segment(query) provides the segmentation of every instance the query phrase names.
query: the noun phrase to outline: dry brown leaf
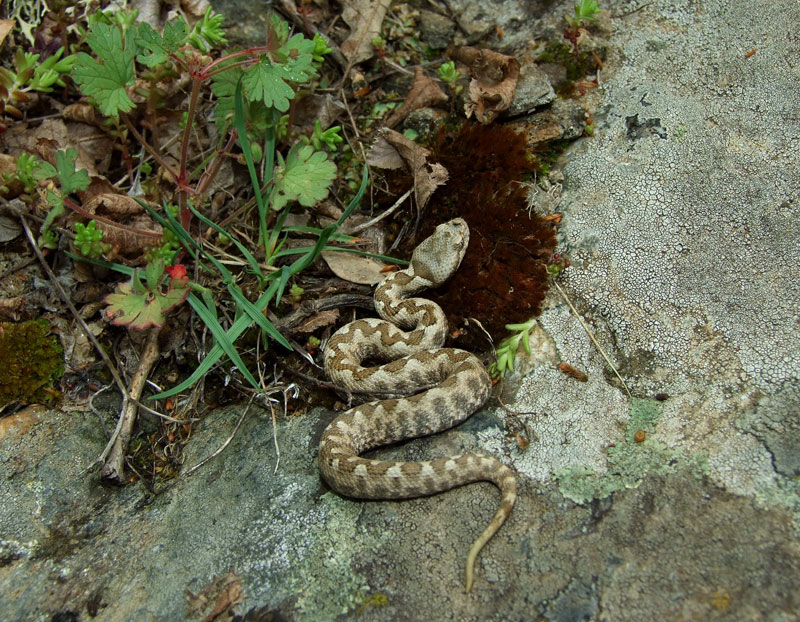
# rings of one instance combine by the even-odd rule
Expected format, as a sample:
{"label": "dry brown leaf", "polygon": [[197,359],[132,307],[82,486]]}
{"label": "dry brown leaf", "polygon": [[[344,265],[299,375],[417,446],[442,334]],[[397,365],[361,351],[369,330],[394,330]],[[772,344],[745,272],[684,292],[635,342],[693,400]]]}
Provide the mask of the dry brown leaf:
{"label": "dry brown leaf", "polygon": [[213,610],[203,618],[203,622],[211,622],[233,619],[226,614],[230,608],[242,602],[244,597],[240,578],[230,571],[224,575],[217,577],[196,595],[186,589],[187,603],[186,618],[194,618],[202,616],[213,602]]}
{"label": "dry brown leaf", "polygon": [[59,119],[46,119],[38,126],[32,129],[23,123],[16,124],[3,134],[0,149],[15,157],[24,152],[37,154],[42,158],[55,165],[55,151],[72,148],[77,150],[76,169],[86,169],[90,176],[96,176],[106,170],[112,154],[113,142],[103,133],[95,127],[81,123],[65,123]]}
{"label": "dry brown leaf", "polygon": [[341,46],[341,51],[347,59],[350,66],[371,58],[375,52],[372,42],[380,33],[384,17],[391,3],[391,0],[346,0],[343,4],[342,18],[351,30],[350,34]]}
{"label": "dry brown leaf", "polygon": [[[7,154],[0,153],[0,181],[8,190],[1,192],[4,199],[12,199],[20,195],[24,190],[24,185],[18,180],[14,178],[17,167],[17,158]],[[1,181],[6,179],[9,181]]]}
{"label": "dry brown leaf", "polygon": [[14,296],[9,298],[0,298],[0,320],[17,322],[26,317],[26,300],[27,296]]}
{"label": "dry brown leaf", "polygon": [[4,19],[0,19],[0,44],[1,46],[8,34],[12,31],[15,26],[15,20]]}
{"label": "dry brown leaf", "polygon": [[390,129],[383,129],[367,155],[367,163],[372,166],[392,169],[400,167],[400,162],[405,163],[411,171],[414,178],[415,197],[420,210],[425,206],[435,188],[446,183],[449,175],[445,167],[440,164],[428,164],[429,151],[423,147],[399,133]]}
{"label": "dry brown leaf", "polygon": [[[139,204],[130,196],[112,192],[104,192],[107,182],[94,178],[84,198],[83,209],[95,217],[98,229],[103,231],[103,242],[112,245],[119,254],[133,260],[125,263],[137,264],[144,261],[143,255],[146,250],[160,243],[161,227],[153,222],[151,218]],[[81,216],[76,219],[82,220]]]}
{"label": "dry brown leaf", "polygon": [[479,122],[486,124],[494,120],[500,112],[508,109],[514,96],[520,73],[520,64],[516,58],[498,53],[490,50],[465,46],[448,50],[448,57],[468,67],[472,79],[469,86],[470,101],[465,106],[465,113],[468,118],[474,113]]}
{"label": "dry brown leaf", "polygon": [[83,206],[86,211],[92,214],[103,215],[116,218],[126,217],[143,213],[145,210],[134,198],[124,194],[105,192],[94,195],[85,200]]}
{"label": "dry brown leaf", "polygon": [[209,0],[181,0],[181,6],[187,14],[196,19],[201,19],[209,8],[211,7]]}
{"label": "dry brown leaf", "polygon": [[291,331],[293,332],[304,333],[311,333],[322,327],[333,325],[338,319],[340,314],[337,309],[331,309],[318,312],[304,321]]}
{"label": "dry brown leaf", "polygon": [[412,112],[418,109],[444,103],[448,101],[448,97],[441,89],[436,81],[426,75],[421,67],[417,66],[415,70],[415,77],[411,88],[403,103],[386,121],[386,126],[392,128],[404,120]]}
{"label": "dry brown leaf", "polygon": [[293,122],[299,133],[308,134],[312,132],[316,121],[320,121],[321,129],[326,130],[346,111],[346,107],[340,101],[329,94],[322,95],[312,94],[301,99],[295,107]]}
{"label": "dry brown leaf", "polygon": [[386,265],[374,259],[346,252],[326,251],[322,253],[322,257],[336,276],[344,280],[355,283],[367,285],[373,285],[382,281],[384,277],[382,271]]}
{"label": "dry brown leaf", "polygon": [[102,127],[103,119],[97,112],[94,106],[88,103],[82,102],[68,105],[62,110],[62,117],[68,120],[81,122],[98,127]]}
{"label": "dry brown leaf", "polygon": [[8,242],[18,237],[22,234],[22,228],[18,219],[2,214],[0,214],[0,243]]}

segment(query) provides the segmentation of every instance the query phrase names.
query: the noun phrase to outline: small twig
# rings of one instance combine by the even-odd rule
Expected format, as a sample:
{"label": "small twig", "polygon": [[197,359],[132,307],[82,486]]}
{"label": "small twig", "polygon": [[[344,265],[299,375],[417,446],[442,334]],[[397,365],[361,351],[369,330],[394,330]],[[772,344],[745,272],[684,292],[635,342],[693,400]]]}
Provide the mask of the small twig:
{"label": "small twig", "polygon": [[[128,401],[124,407],[117,428],[117,433],[110,452],[101,470],[101,476],[104,480],[119,484],[124,484],[124,459],[127,451],[138,409],[136,402]],[[131,380],[129,392],[132,400],[138,400],[142,392],[152,368],[159,355],[158,337],[161,331],[161,325],[151,328],[135,374]]]}
{"label": "small twig", "polygon": [[413,187],[408,190],[388,209],[368,221],[357,226],[349,230],[349,235],[355,235],[367,229],[390,215],[396,211],[411,194],[414,189]]}
{"label": "small twig", "polygon": [[[277,425],[275,411],[273,404],[269,403],[270,408],[272,420],[273,434],[273,438],[276,454],[276,460],[275,467],[273,472],[274,476],[277,473],[281,458],[280,449],[277,437]],[[284,412],[286,412],[286,394],[284,391]]]}
{"label": "small twig", "polygon": [[613,19],[617,19],[629,16],[638,12],[653,4],[653,2],[649,2],[629,11],[614,15],[609,15]]}
{"label": "small twig", "polygon": [[187,477],[192,473],[207,463],[219,454],[231,443],[249,410],[255,397],[255,393],[251,398],[230,435],[218,449],[195,465],[190,468],[186,471],[182,473],[181,478]]}
{"label": "small twig", "polygon": [[[516,417],[524,415],[537,415],[536,411],[515,411],[505,404],[500,395],[502,391],[502,385],[500,390],[495,397],[500,405],[508,414]],[[503,382],[501,378],[500,383]]]}
{"label": "small twig", "polygon": [[290,331],[298,326],[307,318],[321,311],[346,306],[352,306],[364,309],[370,311],[374,311],[374,297],[360,294],[337,294],[324,298],[320,298],[312,300],[304,300],[298,308],[275,322],[276,327],[283,330]]}
{"label": "small twig", "polygon": [[89,401],[89,405],[90,409],[98,418],[100,422],[103,433],[107,441],[110,439],[109,435],[106,428],[104,419],[103,414],[99,412],[93,404],[93,400],[102,393],[109,389],[112,385],[110,384],[104,386],[97,391],[91,394]]}
{"label": "small twig", "polygon": [[569,299],[564,291],[556,281],[555,279],[551,279],[551,281],[565,300],[583,328],[602,356],[620,381],[628,396],[632,399],[632,395],[625,382],[598,342],[593,335],[589,328],[585,323],[578,312]]}
{"label": "small twig", "polygon": [[491,348],[492,354],[492,358],[497,359],[497,354],[493,339],[491,335],[488,331],[478,319],[472,317],[468,317],[464,319],[465,324],[475,323],[482,332],[489,344]]}
{"label": "small twig", "polygon": [[33,263],[37,261],[36,257],[33,257],[21,262],[16,263],[0,274],[0,281],[13,274],[27,267]]}

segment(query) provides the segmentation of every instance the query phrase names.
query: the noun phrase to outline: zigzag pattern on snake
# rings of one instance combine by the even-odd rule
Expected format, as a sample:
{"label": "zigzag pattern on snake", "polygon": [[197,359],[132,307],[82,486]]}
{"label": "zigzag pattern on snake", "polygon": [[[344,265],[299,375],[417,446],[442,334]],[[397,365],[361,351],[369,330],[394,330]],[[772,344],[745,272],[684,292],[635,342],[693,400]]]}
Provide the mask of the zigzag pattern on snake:
{"label": "zigzag pattern on snake", "polygon": [[[436,494],[477,480],[493,482],[502,492],[502,501],[493,519],[471,547],[466,562],[466,591],[470,591],[473,581],[475,560],[482,547],[497,531],[511,512],[516,499],[516,480],[514,471],[493,457],[472,453],[424,462],[402,462],[363,459],[359,455],[376,447],[446,430],[462,422],[482,406],[489,397],[492,382],[478,357],[466,351],[442,347],[447,333],[447,320],[441,308],[430,300],[409,297],[425,289],[440,285],[452,275],[461,263],[469,242],[469,228],[462,218],[441,225],[415,249],[409,267],[386,278],[374,294],[375,307],[382,319],[373,318],[354,321],[337,331],[328,342],[324,355],[325,370],[332,382],[347,389],[390,392],[391,398],[362,404],[338,416],[325,430],[320,441],[319,466],[323,477],[334,490],[346,496],[369,499],[404,499]],[[368,367],[360,364],[367,359],[389,360],[384,364]],[[426,391],[410,395],[424,386],[433,386]]]}

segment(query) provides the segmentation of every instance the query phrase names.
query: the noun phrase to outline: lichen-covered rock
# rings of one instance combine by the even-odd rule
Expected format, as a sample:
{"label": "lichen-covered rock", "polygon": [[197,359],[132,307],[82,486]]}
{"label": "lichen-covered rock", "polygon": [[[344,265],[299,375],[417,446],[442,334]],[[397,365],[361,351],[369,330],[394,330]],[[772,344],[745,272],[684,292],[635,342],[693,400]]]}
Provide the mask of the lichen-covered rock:
{"label": "lichen-covered rock", "polygon": [[[776,484],[772,455],[765,444],[735,426],[761,395],[772,395],[800,375],[800,334],[797,329],[797,310],[800,306],[800,224],[798,213],[800,151],[792,137],[800,134],[799,120],[786,112],[796,93],[784,80],[800,78],[800,70],[775,71],[790,50],[779,37],[760,36],[758,24],[771,28],[749,5],[711,2],[700,20],[683,6],[658,7],[659,22],[670,28],[654,28],[647,9],[630,15],[615,36],[624,58],[611,78],[604,82],[598,134],[571,151],[565,173],[561,246],[573,261],[562,281],[635,394],[646,398],[660,392],[670,396],[656,432],[664,443],[707,453],[711,478],[733,491],[747,495]],[[566,339],[568,316],[559,308],[544,313],[541,322],[546,329]],[[770,3],[770,24],[800,18],[797,5]],[[594,348],[574,350],[564,341],[558,345],[565,358],[598,357]],[[741,51],[731,51],[729,41],[740,41]],[[786,430],[798,442],[797,429]],[[596,420],[577,419],[595,427]]]}

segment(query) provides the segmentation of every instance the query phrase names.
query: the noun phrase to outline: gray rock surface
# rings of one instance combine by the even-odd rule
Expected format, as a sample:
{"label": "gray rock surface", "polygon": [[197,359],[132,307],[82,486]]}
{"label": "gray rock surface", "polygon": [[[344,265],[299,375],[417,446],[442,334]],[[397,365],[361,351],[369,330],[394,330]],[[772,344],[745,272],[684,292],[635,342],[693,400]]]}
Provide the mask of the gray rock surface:
{"label": "gray rock surface", "polygon": [[[556,290],[532,337],[533,352],[502,391],[508,411],[492,404],[454,431],[379,452],[383,456],[417,460],[477,448],[499,455],[520,471],[520,496],[511,518],[480,555],[473,594],[463,594],[463,561],[470,544],[494,512],[500,496],[489,484],[477,484],[425,499],[396,502],[359,502],[338,497],[320,483],[315,463],[317,438],[333,414],[314,411],[278,422],[280,463],[275,452],[271,419],[254,409],[222,455],[155,497],[138,484],[124,489],[103,488],[85,471],[104,445],[95,416],[31,410],[0,421],[0,620],[186,620],[187,590],[195,594],[230,570],[240,579],[244,597],[233,610],[270,609],[289,620],[609,620],[799,620],[800,422],[799,248],[800,40],[791,25],[800,23],[800,6],[792,2],[733,3],[720,0],[684,4],[658,0],[652,3],[604,2],[614,29],[601,87],[586,101],[594,107],[595,133],[566,152],[562,200],[562,247],[573,263],[559,280],[634,395],[630,398]],[[219,410],[205,419],[187,447],[186,464],[191,466],[217,449],[232,432],[239,412]],[[533,441],[525,451],[504,435],[514,425],[528,426]],[[563,360],[589,374],[584,384],[555,369]],[[554,16],[571,11],[571,1],[552,7]],[[644,443],[633,440],[636,430],[647,433]]]}

